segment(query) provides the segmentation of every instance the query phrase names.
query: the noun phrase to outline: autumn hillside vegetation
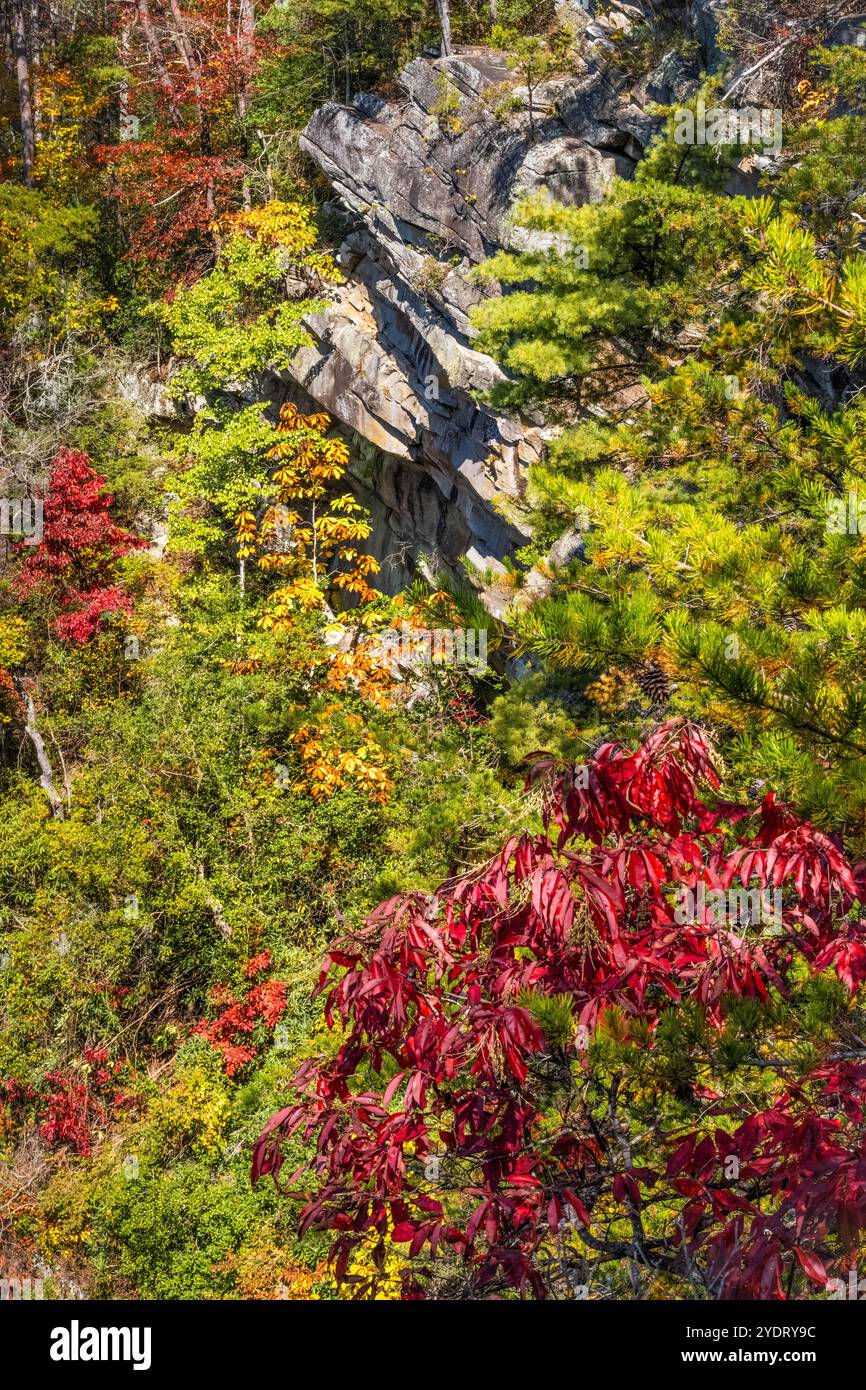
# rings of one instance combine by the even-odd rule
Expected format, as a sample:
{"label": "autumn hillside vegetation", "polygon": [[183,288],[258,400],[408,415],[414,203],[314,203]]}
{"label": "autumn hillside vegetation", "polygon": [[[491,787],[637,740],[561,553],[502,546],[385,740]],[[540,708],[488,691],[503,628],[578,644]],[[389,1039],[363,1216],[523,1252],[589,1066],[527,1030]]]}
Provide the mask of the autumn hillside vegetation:
{"label": "autumn hillside vegetation", "polygon": [[[547,75],[581,70],[580,39],[545,5],[312,0],[221,6],[210,0],[113,0],[101,9],[7,2],[0,185],[0,441],[8,500],[0,597],[0,1277],[43,1276],[51,1293],[117,1299],[828,1299],[862,1257],[866,1228],[866,54],[827,40],[839,15],[793,1],[725,6],[730,62],[760,67],[764,96],[785,122],[779,152],[681,144],[682,108],[653,108],[659,132],[632,175],[580,208],[537,194],[514,211],[522,235],[480,265],[474,340],[505,372],[488,402],[542,427],[549,444],[525,480],[531,538],[508,557],[507,608],[488,613],[477,572],[422,565],[400,594],[384,593],[374,517],[355,475],[358,440],[313,400],[275,388],[346,276],[331,197],[297,145],[316,105],[389,87],[402,64],[442,42],[496,45],[529,93],[532,143]],[[631,81],[662,58],[651,25],[636,25],[607,58],[612,83]],[[427,660],[428,633],[485,632],[485,661]],[[666,5],[663,42],[682,58],[696,49]],[[717,73],[686,102],[732,104]],[[565,564],[549,558],[563,534],[575,541]]]}

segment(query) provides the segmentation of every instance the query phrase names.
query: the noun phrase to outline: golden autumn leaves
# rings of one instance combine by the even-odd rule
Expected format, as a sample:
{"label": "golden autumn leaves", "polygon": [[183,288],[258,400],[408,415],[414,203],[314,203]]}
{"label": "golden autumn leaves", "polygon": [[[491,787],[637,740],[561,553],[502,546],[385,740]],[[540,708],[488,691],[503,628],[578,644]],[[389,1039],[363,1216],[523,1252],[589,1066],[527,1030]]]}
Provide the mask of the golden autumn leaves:
{"label": "golden autumn leaves", "polygon": [[325,412],[303,416],[290,401],[282,406],[278,431],[281,437],[268,456],[279,465],[273,475],[274,495],[259,524],[251,511],[241,512],[236,521],[237,556],[240,560],[256,556],[259,569],[285,575],[288,581],[273,592],[260,626],[277,633],[289,627],[293,610],[323,607],[330,591],[354,594],[362,604],[377,597],[367,578],[379,570],[378,562],[359,548],[373,528],[351,493],[332,495],[333,485],[343,477],[349,462],[348,448],[343,441],[326,437],[331,421]]}
{"label": "golden autumn leaves", "polygon": [[[269,595],[259,627],[277,636],[288,631],[300,613],[320,610],[330,615],[329,598],[353,594],[359,606],[372,604],[379,596],[367,580],[380,569],[377,561],[360,547],[372,532],[371,524],[351,493],[334,493],[348,466],[349,452],[344,441],[327,437],[331,421],[326,413],[303,414],[289,401],[280,409],[279,440],[267,455],[275,464],[272,498],[260,521],[247,509],[236,517],[236,552],[239,560],[253,559],[260,570],[274,573],[286,579]],[[333,701],[289,737],[303,764],[303,774],[291,787],[320,800],[347,786],[359,789],[373,802],[386,805],[393,788],[385,754],[359,714],[350,713]],[[331,654],[323,689],[335,695],[353,687],[363,699],[383,709],[390,704],[391,676],[362,648]],[[260,658],[231,663],[236,674],[247,674],[259,668]]]}

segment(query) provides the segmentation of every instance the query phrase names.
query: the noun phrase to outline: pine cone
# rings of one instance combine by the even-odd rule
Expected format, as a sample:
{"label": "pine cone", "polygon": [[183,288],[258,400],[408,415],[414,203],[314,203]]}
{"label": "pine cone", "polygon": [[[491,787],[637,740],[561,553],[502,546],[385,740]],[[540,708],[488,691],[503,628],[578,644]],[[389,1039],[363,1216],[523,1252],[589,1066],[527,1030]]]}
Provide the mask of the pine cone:
{"label": "pine cone", "polygon": [[644,661],[635,674],[635,682],[643,694],[654,704],[665,704],[669,700],[671,692],[671,685],[668,675],[657,663],[650,661]]}

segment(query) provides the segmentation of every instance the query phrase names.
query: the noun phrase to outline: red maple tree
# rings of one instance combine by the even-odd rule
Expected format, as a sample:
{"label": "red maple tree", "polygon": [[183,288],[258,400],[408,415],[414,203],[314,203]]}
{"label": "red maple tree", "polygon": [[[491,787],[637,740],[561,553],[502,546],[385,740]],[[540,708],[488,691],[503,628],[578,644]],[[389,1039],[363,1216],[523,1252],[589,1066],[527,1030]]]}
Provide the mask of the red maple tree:
{"label": "red maple tree", "polygon": [[[258,1055],[259,1046],[273,1031],[286,1009],[288,984],[277,980],[259,980],[239,999],[225,986],[217,986],[209,992],[210,1002],[222,1010],[215,1020],[198,1022],[193,1032],[204,1037],[221,1056],[228,1076],[233,1077]],[[271,952],[264,951],[248,961],[245,971],[246,978],[252,982],[269,969],[272,961]]]}
{"label": "red maple tree", "polygon": [[[424,894],[391,899],[329,951],[320,981],[327,1023],[342,1033],[337,1054],[303,1063],[292,1102],[270,1119],[254,1148],[252,1177],[280,1176],[286,1139],[298,1133],[315,1151],[287,1183],[304,1204],[299,1227],[332,1231],[336,1276],[346,1277],[353,1249],[375,1234],[373,1261],[383,1268],[388,1240],[405,1246],[404,1296],[487,1297],[509,1288],[538,1297],[568,1295],[619,1263],[636,1285],[645,1274],[668,1282],[675,1296],[773,1298],[807,1296],[852,1260],[866,1222],[866,1152],[863,1135],[866,1055],[854,1015],[808,1056],[777,1021],[810,980],[831,968],[850,1010],[866,973],[866,868],[849,864],[838,841],[788,813],[770,794],[757,809],[723,803],[706,736],[692,724],[662,725],[634,754],[607,743],[585,767],[561,772],[539,759],[529,779],[546,783],[545,834],[515,836],[481,869]],[[701,889],[725,896],[753,884],[782,899],[781,913],[748,925],[702,906]],[[752,1105],[742,1077],[778,1078],[762,1105]],[[741,1013],[765,1020],[752,1037],[736,1034]],[[652,1077],[660,1092],[641,1102],[634,1076]],[[697,908],[680,913],[671,898],[688,889]],[[551,1016],[572,1019],[566,1037],[550,1031]]]}
{"label": "red maple tree", "polygon": [[66,640],[82,644],[94,637],[106,615],[132,612],[132,598],[117,580],[117,560],[147,545],[147,540],[115,524],[110,515],[113,498],[103,491],[105,479],[94,471],[86,454],[65,448],[55,457],[43,506],[43,532],[37,546],[19,546],[19,551],[28,551],[13,581],[20,599],[38,595],[56,615],[51,623],[56,634]]}

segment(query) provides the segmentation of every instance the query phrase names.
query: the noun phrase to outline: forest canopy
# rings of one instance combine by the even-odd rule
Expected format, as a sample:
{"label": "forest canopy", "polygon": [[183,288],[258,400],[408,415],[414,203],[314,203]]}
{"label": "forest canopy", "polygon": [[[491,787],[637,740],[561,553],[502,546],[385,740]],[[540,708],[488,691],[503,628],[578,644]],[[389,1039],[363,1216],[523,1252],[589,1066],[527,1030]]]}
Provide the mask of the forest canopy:
{"label": "forest canopy", "polygon": [[[497,0],[112,0],[106,5],[4,0],[3,141],[0,168],[0,530],[0,1280],[42,1279],[52,1297],[176,1300],[828,1300],[846,1286],[866,1237],[866,445],[866,48],[841,4],[730,0],[710,34],[683,4],[573,7]],[[321,110],[379,138],[396,110],[407,177],[352,194],[302,135]],[[418,446],[401,448],[411,370],[426,384]],[[509,544],[486,568],[474,554],[472,524]],[[487,134],[477,168],[460,165],[475,122]],[[468,453],[466,420],[492,445],[482,468]],[[429,206],[461,209],[438,241]],[[520,196],[502,208],[500,184],[520,168]]]}

